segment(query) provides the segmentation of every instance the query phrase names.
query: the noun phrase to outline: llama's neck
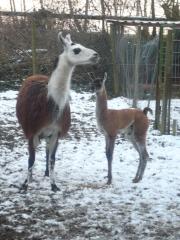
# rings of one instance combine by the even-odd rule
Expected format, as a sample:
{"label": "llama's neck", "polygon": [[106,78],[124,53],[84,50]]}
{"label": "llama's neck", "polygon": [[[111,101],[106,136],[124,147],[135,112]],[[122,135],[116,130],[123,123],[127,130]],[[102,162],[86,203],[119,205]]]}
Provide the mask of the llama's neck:
{"label": "llama's neck", "polygon": [[63,54],[62,53],[59,57],[59,60],[56,69],[53,71],[48,84],[48,97],[51,97],[54,101],[59,107],[59,109],[61,112],[64,108],[69,99],[70,91],[71,79],[74,68],[74,66],[70,65],[66,59],[65,55]]}
{"label": "llama's neck", "polygon": [[100,91],[96,93],[96,116],[98,120],[98,121],[102,121],[104,119],[107,112],[107,96],[106,91],[104,86],[103,89]]}

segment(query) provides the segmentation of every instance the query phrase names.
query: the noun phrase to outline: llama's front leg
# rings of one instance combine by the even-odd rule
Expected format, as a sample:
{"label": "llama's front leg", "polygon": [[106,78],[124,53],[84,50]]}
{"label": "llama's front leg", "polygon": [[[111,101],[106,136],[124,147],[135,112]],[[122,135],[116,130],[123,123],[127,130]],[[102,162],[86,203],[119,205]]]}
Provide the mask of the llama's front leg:
{"label": "llama's front leg", "polygon": [[27,191],[28,185],[30,181],[31,183],[32,179],[32,170],[35,160],[35,149],[33,141],[33,138],[29,140],[28,143],[29,158],[28,161],[28,172],[26,180],[24,182],[21,187],[21,190]]}
{"label": "llama's front leg", "polygon": [[115,137],[107,136],[106,137],[106,155],[108,163],[108,179],[107,184],[111,184],[112,180],[112,164],[113,154],[115,141]]}
{"label": "llama's front leg", "polygon": [[57,149],[58,143],[58,136],[57,134],[53,134],[50,138],[48,144],[47,144],[49,156],[47,162],[48,166],[48,168],[46,164],[46,168],[46,172],[48,172],[50,177],[51,189],[55,192],[60,190],[57,186],[55,182],[54,170],[55,162],[55,154]]}

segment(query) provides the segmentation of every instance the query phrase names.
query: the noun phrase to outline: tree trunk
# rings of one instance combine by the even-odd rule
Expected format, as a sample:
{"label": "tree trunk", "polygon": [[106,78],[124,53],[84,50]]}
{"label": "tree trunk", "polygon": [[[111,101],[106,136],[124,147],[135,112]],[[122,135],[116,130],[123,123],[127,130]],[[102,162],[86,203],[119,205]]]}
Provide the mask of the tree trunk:
{"label": "tree trunk", "polygon": [[37,65],[36,50],[36,25],[35,21],[36,21],[33,17],[32,22],[32,70],[33,74],[36,74],[37,72]]}
{"label": "tree trunk", "polygon": [[147,0],[144,0],[144,17],[147,17]]}
{"label": "tree trunk", "polygon": [[23,11],[26,12],[26,4],[25,0],[23,0]]}
{"label": "tree trunk", "polygon": [[[85,17],[87,16],[88,16],[89,4],[89,0],[86,0],[85,11]],[[88,20],[89,19],[85,18],[84,22],[84,27],[83,28],[86,33],[87,31]]]}
{"label": "tree trunk", "polygon": [[15,2],[16,1],[12,0],[13,7],[13,11],[16,12],[16,9]]}
{"label": "tree trunk", "polygon": [[[152,15],[152,19],[155,20],[155,4],[154,0],[151,0],[151,9]],[[153,35],[153,37],[156,36],[156,27],[153,27],[152,37]]]}
{"label": "tree trunk", "polygon": [[114,0],[114,13],[116,17],[117,15],[117,0]]}
{"label": "tree trunk", "polygon": [[44,7],[43,0],[40,0],[40,5],[42,10]]}
{"label": "tree trunk", "polygon": [[10,4],[11,12],[13,12],[13,9],[12,0],[10,0]]}
{"label": "tree trunk", "polygon": [[82,28],[78,20],[79,19],[74,18],[74,14],[73,5],[71,0],[68,0],[68,2],[70,13],[74,20],[74,22],[78,30],[78,31],[82,32]]}
{"label": "tree trunk", "polygon": [[141,14],[141,0],[137,0],[136,3],[136,16],[140,16]]}
{"label": "tree trunk", "polygon": [[[105,13],[105,9],[104,0],[100,0],[101,6],[101,10],[102,16],[104,19]],[[102,19],[102,31],[105,31],[105,21],[106,20]]]}

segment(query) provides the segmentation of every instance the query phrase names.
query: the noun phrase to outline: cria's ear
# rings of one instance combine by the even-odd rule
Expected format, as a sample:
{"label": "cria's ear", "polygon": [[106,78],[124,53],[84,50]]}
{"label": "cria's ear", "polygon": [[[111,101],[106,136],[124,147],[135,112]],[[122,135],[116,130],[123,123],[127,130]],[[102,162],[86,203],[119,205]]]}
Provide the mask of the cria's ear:
{"label": "cria's ear", "polygon": [[107,72],[104,73],[103,83],[105,84],[105,83],[107,79]]}
{"label": "cria's ear", "polygon": [[91,82],[94,82],[95,78],[94,73],[90,72],[89,71],[88,75],[90,79]]}

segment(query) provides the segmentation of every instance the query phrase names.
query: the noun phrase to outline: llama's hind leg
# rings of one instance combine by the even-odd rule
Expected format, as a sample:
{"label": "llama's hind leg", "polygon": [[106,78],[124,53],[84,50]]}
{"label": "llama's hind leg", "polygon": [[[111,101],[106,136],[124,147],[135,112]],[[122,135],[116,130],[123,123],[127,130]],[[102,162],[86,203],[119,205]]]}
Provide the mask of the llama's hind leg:
{"label": "llama's hind leg", "polygon": [[[49,139],[47,145],[48,150],[49,154],[48,161],[48,170],[50,178],[51,187],[52,191],[56,192],[56,191],[60,190],[57,186],[55,182],[54,170],[55,162],[55,154],[57,149],[58,143],[58,134],[56,133],[52,135]],[[46,169],[47,171],[47,168]]]}
{"label": "llama's hind leg", "polygon": [[[45,176],[49,177],[49,145],[48,147],[49,143],[47,143],[46,150],[46,165]],[[56,145],[52,154],[52,160],[53,158],[55,162],[55,156],[57,149],[58,145],[58,141],[57,139]]]}
{"label": "llama's hind leg", "polygon": [[149,158],[146,148],[145,144],[139,143],[141,142],[134,141],[133,144],[137,151],[138,151],[139,155],[139,163],[137,172],[135,178],[133,180],[134,183],[136,183],[140,181],[140,179],[141,181],[146,167],[148,158]]}
{"label": "llama's hind leg", "polygon": [[115,141],[115,137],[107,136],[106,137],[106,156],[108,163],[108,179],[107,184],[111,184],[112,180],[112,164],[113,154]]}
{"label": "llama's hind leg", "polygon": [[27,177],[21,187],[21,191],[22,190],[26,191],[28,187],[29,182],[33,181],[32,180],[32,171],[35,160],[35,148],[33,138],[29,140],[28,143],[29,158],[28,159],[28,172]]}

